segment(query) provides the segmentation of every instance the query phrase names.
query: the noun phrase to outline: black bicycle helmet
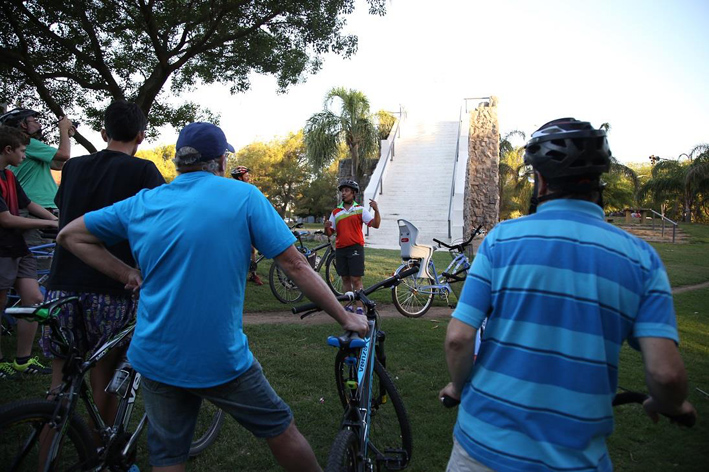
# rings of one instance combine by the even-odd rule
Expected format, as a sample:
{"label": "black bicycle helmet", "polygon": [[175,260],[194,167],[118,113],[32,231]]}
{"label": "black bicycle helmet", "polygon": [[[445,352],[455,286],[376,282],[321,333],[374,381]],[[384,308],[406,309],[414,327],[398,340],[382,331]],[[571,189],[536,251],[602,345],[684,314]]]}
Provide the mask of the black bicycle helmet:
{"label": "black bicycle helmet", "polygon": [[19,127],[19,126],[26,118],[31,117],[35,117],[40,115],[40,113],[36,111],[29,109],[17,108],[0,115],[0,125],[15,127]]}
{"label": "black bicycle helmet", "polygon": [[340,182],[338,186],[338,191],[341,191],[342,188],[345,187],[351,188],[355,193],[359,193],[359,186],[357,182],[353,180],[349,179],[345,179]]}
{"label": "black bicycle helmet", "polygon": [[611,154],[604,129],[596,129],[588,122],[580,121],[573,118],[561,118],[547,123],[534,132],[525,147],[524,163],[531,166],[550,182],[559,181],[581,177],[596,177],[610,170]]}

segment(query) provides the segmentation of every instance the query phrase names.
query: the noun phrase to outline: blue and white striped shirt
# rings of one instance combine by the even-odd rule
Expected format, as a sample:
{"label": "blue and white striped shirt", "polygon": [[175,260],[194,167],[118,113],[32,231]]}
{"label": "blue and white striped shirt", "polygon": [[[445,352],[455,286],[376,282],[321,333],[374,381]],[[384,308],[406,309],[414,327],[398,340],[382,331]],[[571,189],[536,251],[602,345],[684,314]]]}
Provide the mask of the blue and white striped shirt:
{"label": "blue and white striped shirt", "polygon": [[486,315],[490,315],[479,354],[469,382],[465,385],[454,435],[472,457],[498,471],[578,471],[613,470],[604,442],[613,429],[612,399],[617,389],[619,352],[624,339],[637,349],[637,337],[678,338],[669,281],[659,256],[649,244],[604,222],[602,209],[593,203],[577,200],[563,199],[543,203],[534,215],[500,223],[483,241],[472,266],[453,317],[478,329]]}

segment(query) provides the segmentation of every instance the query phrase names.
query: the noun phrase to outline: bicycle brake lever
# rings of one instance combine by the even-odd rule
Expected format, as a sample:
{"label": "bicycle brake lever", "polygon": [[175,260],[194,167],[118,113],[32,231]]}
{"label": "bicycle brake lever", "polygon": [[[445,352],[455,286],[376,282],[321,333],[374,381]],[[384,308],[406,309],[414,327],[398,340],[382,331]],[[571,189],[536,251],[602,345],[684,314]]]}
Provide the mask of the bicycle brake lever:
{"label": "bicycle brake lever", "polygon": [[300,318],[301,320],[306,318],[307,317],[312,315],[321,310],[318,309],[316,310],[312,310],[305,313],[300,316]]}

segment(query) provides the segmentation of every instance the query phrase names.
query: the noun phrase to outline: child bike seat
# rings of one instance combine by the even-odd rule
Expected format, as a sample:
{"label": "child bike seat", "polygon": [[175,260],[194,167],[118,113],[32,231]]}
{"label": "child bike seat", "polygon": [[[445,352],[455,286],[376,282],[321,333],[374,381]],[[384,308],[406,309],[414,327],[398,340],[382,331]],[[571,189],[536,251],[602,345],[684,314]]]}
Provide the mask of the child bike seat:
{"label": "child bike seat", "polygon": [[399,242],[401,249],[401,256],[404,261],[415,260],[420,260],[420,269],[417,276],[420,278],[428,278],[434,280],[434,278],[429,272],[429,263],[435,248],[429,245],[421,245],[417,244],[418,230],[411,222],[403,219],[397,220],[399,228]]}

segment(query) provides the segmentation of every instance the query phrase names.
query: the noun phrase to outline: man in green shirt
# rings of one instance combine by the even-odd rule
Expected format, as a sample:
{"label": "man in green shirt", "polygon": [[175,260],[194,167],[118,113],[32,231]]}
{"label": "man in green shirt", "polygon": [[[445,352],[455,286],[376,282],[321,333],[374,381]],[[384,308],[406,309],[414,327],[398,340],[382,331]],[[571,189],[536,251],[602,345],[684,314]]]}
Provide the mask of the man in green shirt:
{"label": "man in green shirt", "polygon": [[52,210],[57,209],[54,199],[57,191],[57,187],[50,170],[61,170],[62,166],[70,157],[70,138],[74,135],[75,129],[71,121],[66,117],[62,117],[58,123],[60,134],[58,149],[48,145],[40,140],[42,133],[42,126],[38,120],[39,113],[33,110],[17,108],[0,116],[0,124],[20,129],[31,138],[26,150],[26,159],[17,167],[13,166],[9,167],[22,186],[30,200],[45,208]]}

